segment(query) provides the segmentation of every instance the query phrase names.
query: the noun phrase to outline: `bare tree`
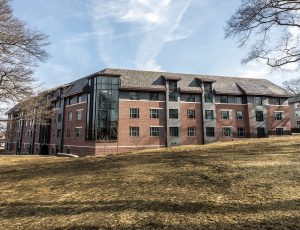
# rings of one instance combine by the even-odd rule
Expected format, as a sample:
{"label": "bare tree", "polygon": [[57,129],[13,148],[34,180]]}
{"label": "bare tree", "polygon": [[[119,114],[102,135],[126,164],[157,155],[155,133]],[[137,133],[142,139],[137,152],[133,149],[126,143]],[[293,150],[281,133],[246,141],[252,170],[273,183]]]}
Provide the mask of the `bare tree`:
{"label": "bare tree", "polygon": [[26,23],[14,17],[8,0],[0,0],[0,100],[1,104],[13,101],[17,101],[31,95],[34,90],[34,84],[35,80],[32,76],[34,67],[36,67],[39,62],[45,61],[48,57],[48,55],[44,48],[48,43],[46,42],[47,36],[36,30],[30,29],[26,24]]}
{"label": "bare tree", "polygon": [[282,67],[292,63],[296,64],[298,69],[300,66],[300,13],[300,0],[242,0],[242,4],[233,15],[227,23],[225,30],[225,38],[238,37],[240,47],[251,41],[255,41],[251,45],[251,49],[246,58],[241,62],[245,63],[257,59],[261,59],[266,60],[267,64],[274,69]]}
{"label": "bare tree", "polygon": [[300,78],[295,78],[297,79],[292,79],[288,81],[284,81],[283,84],[286,90],[293,94],[298,95],[300,95]]}

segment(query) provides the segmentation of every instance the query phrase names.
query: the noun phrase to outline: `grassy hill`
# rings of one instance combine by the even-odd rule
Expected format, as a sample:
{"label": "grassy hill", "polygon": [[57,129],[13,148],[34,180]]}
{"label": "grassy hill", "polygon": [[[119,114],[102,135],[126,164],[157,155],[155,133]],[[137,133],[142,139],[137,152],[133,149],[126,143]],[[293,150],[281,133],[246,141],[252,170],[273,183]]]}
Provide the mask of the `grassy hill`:
{"label": "grassy hill", "polygon": [[115,156],[88,158],[21,157],[8,156],[0,158],[0,229],[149,229],[299,229],[300,223],[300,137],[285,137],[256,140],[255,139],[228,143],[218,143],[202,146],[194,146],[155,150]]}

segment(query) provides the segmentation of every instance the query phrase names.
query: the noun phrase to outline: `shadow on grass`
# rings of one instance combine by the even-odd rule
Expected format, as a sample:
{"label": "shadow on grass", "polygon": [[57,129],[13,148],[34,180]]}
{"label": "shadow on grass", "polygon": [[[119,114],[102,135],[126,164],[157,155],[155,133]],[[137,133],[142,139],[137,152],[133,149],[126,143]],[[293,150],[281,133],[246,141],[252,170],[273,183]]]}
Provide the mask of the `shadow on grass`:
{"label": "shadow on grass", "polygon": [[185,223],[177,224],[167,223],[163,223],[160,221],[140,221],[143,223],[139,223],[130,225],[121,224],[113,227],[105,225],[74,225],[70,227],[65,227],[55,228],[52,230],[86,230],[115,229],[129,230],[136,229],[143,229],[147,230],[152,229],[169,229],[184,230],[188,229],[203,230],[211,229],[234,230],[238,229],[243,230],[251,230],[255,229],[264,230],[295,229],[299,229],[299,221],[297,217],[284,217],[280,218],[269,219],[260,221],[246,221],[248,222],[237,221],[237,223],[232,223],[232,224],[220,222],[216,222],[205,224],[191,224]]}
{"label": "shadow on grass", "polygon": [[211,202],[189,202],[177,203],[165,201],[154,201],[132,200],[100,201],[87,201],[83,202],[79,201],[73,202],[57,202],[37,203],[15,202],[1,202],[0,205],[1,214],[2,218],[15,218],[33,216],[44,216],[77,215],[88,213],[118,213],[126,211],[145,212],[157,212],[172,213],[189,214],[202,213],[217,214],[236,213],[234,212],[243,213],[258,213],[264,211],[294,211],[299,210],[300,204],[300,199],[294,199],[296,200],[274,202],[270,203],[254,204],[244,204],[234,203],[218,204]]}

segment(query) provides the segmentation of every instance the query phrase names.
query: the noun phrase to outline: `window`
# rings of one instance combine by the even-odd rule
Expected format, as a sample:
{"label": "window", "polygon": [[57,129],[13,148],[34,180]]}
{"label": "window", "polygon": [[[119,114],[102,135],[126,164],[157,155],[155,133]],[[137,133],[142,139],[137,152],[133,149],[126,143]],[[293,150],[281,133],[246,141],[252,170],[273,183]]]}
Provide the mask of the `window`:
{"label": "window", "polygon": [[139,108],[130,108],[130,118],[139,118]]}
{"label": "window", "polygon": [[206,136],[209,137],[215,137],[215,128],[213,127],[206,127]]}
{"label": "window", "polygon": [[159,117],[159,109],[150,109],[150,118],[154,118],[158,119]]}
{"label": "window", "polygon": [[196,127],[188,127],[188,136],[191,137],[195,137],[196,135]]}
{"label": "window", "polygon": [[195,110],[187,110],[187,118],[191,119],[195,119]]}
{"label": "window", "polygon": [[282,120],[283,118],[283,112],[275,112],[274,115],[275,120]]}
{"label": "window", "polygon": [[222,130],[223,136],[226,136],[224,137],[228,136],[232,136],[232,132],[230,127],[223,127]]}
{"label": "window", "polygon": [[229,112],[230,111],[221,111],[221,118],[227,120],[229,120],[230,119]]}
{"label": "window", "polygon": [[178,110],[176,109],[169,109],[169,118],[172,119],[178,119]]}
{"label": "window", "polygon": [[169,95],[169,101],[178,101],[178,93],[176,92],[170,92]]}
{"label": "window", "polygon": [[276,105],[281,105],[281,101],[280,98],[273,98],[273,104]]}
{"label": "window", "polygon": [[214,111],[212,110],[205,110],[205,119],[214,119]]}
{"label": "window", "polygon": [[280,135],[280,136],[284,135],[284,128],[276,128],[276,135]]}
{"label": "window", "polygon": [[57,122],[61,122],[62,120],[62,114],[60,112],[58,115]]}
{"label": "window", "polygon": [[130,100],[139,100],[140,98],[139,99],[139,94],[136,92],[130,92]]}
{"label": "window", "polygon": [[213,101],[213,94],[212,87],[212,83],[206,82],[204,84],[204,99],[205,103],[212,103]]}
{"label": "window", "polygon": [[300,108],[300,102],[296,103],[295,104],[295,108]]}
{"label": "window", "polygon": [[81,103],[82,101],[82,96],[80,94],[77,98],[77,103]]}
{"label": "window", "polygon": [[169,81],[169,90],[172,91],[177,91],[177,81]]}
{"label": "window", "polygon": [[297,128],[300,128],[300,121],[297,121]]}
{"label": "window", "polygon": [[178,137],[179,135],[179,128],[177,127],[171,127],[169,128],[170,136],[174,137]]}
{"label": "window", "polygon": [[82,118],[82,110],[77,110],[76,112],[76,116],[77,120],[81,120]]}
{"label": "window", "polygon": [[235,103],[238,104],[243,104],[243,102],[242,97],[235,97]]}
{"label": "window", "polygon": [[254,105],[262,105],[262,97],[256,96],[254,98]]}
{"label": "window", "polygon": [[70,129],[67,129],[66,134],[67,137],[71,137],[71,134]]}
{"label": "window", "polygon": [[155,92],[151,92],[150,95],[150,100],[153,101],[158,101],[159,99],[159,93]]}
{"label": "window", "polygon": [[245,128],[238,128],[237,131],[237,136],[240,137],[245,137]]}
{"label": "window", "polygon": [[220,103],[228,103],[228,96],[220,96]]}
{"label": "window", "polygon": [[177,85],[177,81],[169,81],[169,101],[178,101],[178,94]]}
{"label": "window", "polygon": [[68,121],[72,121],[72,112],[68,112]]}
{"label": "window", "polygon": [[139,137],[139,127],[131,127],[129,128],[130,136],[131,137]]}
{"label": "window", "polygon": [[300,117],[300,111],[295,111],[295,115],[296,117]]}
{"label": "window", "polygon": [[77,127],[76,129],[75,127],[75,132],[76,138],[80,138],[81,128],[82,127]]}
{"label": "window", "polygon": [[244,120],[244,111],[236,111],[236,116],[237,120]]}
{"label": "window", "polygon": [[61,129],[57,129],[57,138],[60,138],[61,136]]}
{"label": "window", "polygon": [[264,121],[264,118],[263,111],[256,111],[256,121]]}
{"label": "window", "polygon": [[186,101],[189,102],[195,102],[195,98],[197,97],[193,94],[188,94],[186,98]]}
{"label": "window", "polygon": [[150,136],[153,137],[158,137],[159,135],[159,127],[150,127]]}
{"label": "window", "polygon": [[69,98],[66,98],[65,103],[66,107],[68,105],[71,105],[71,97],[67,97]]}

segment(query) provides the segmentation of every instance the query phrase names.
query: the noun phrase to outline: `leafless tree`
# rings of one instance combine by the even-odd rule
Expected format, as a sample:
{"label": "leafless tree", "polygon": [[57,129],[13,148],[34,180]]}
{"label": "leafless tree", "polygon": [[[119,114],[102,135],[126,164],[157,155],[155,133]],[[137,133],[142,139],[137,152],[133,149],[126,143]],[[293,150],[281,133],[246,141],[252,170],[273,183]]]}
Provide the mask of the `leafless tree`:
{"label": "leafless tree", "polygon": [[291,93],[296,95],[300,95],[300,78],[295,78],[297,79],[292,79],[288,81],[284,81],[283,84],[286,90],[287,90]]}
{"label": "leafless tree", "polygon": [[14,17],[12,10],[9,4],[9,0],[0,0],[0,100],[1,104],[8,102],[17,101],[31,95],[34,90],[34,84],[35,80],[32,76],[34,67],[36,67],[39,62],[45,61],[48,57],[48,55],[44,48],[47,44],[47,36],[35,30],[29,28],[26,23]]}
{"label": "leafless tree", "polygon": [[264,59],[268,65],[274,69],[285,67],[289,64],[295,64],[298,69],[300,66],[300,13],[300,0],[242,0],[241,5],[227,23],[225,30],[225,38],[234,37],[239,38],[239,45],[242,46],[252,41],[251,45],[251,49],[246,58],[241,62],[245,63],[257,59]]}

